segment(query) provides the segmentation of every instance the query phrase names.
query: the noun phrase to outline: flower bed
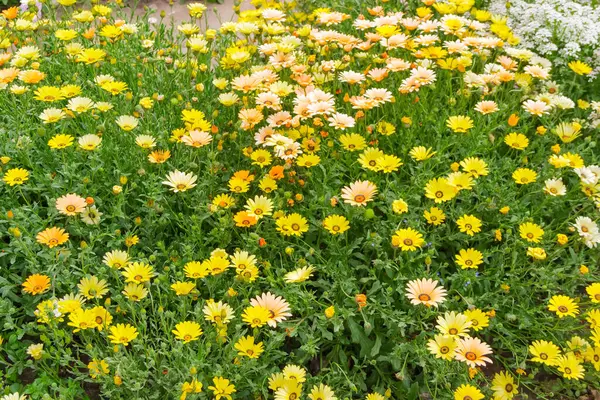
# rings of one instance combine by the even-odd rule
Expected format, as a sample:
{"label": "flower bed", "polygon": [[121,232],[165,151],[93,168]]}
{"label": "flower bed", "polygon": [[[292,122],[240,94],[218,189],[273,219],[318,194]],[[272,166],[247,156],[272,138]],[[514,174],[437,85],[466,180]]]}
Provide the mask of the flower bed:
{"label": "flower bed", "polygon": [[190,4],[190,21],[175,27],[129,20],[114,3],[82,8],[63,0],[63,12],[45,4],[42,17],[13,10],[4,11],[0,42],[1,253],[2,371],[3,400],[104,398],[327,399],[361,398],[510,399],[522,396],[585,398],[597,387],[600,365],[600,285],[597,272],[600,196],[597,138],[600,102],[574,96],[585,91],[584,63],[574,63],[565,76],[570,85],[552,81],[552,61],[521,47],[505,21],[462,1],[401,8],[386,2],[357,16],[323,9],[308,15],[264,3],[217,30],[199,31],[203,5]]}

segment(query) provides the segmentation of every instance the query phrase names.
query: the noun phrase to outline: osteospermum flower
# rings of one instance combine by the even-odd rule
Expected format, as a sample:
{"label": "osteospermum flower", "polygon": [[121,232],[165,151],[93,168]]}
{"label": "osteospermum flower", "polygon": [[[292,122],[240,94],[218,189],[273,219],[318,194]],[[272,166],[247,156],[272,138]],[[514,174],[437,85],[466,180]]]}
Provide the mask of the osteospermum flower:
{"label": "osteospermum flower", "polygon": [[170,191],[171,190],[176,193],[186,191],[196,186],[196,182],[197,178],[194,174],[190,173],[181,172],[181,171],[176,170],[171,172],[167,175],[166,180],[161,183],[171,187]]}
{"label": "osteospermum flower", "polygon": [[9,170],[5,173],[2,180],[10,186],[20,185],[29,179],[29,172],[22,168],[14,168]]}
{"label": "osteospermum flower", "polygon": [[586,75],[590,74],[593,70],[589,65],[581,61],[577,60],[569,63],[568,64],[569,68],[574,72],[579,75]]}
{"label": "osteospermum flower", "polygon": [[592,302],[593,303],[600,303],[600,282],[595,282],[597,283],[593,283],[586,287],[586,291]]}
{"label": "osteospermum flower", "polygon": [[483,254],[479,251],[470,247],[469,249],[461,249],[457,255],[455,256],[455,260],[458,265],[463,269],[472,268],[476,269],[479,265],[483,263]]}
{"label": "osteospermum flower", "polygon": [[118,117],[116,121],[117,125],[122,129],[125,131],[130,131],[134,129],[138,126],[139,122],[138,119],[132,116],[123,115],[119,117]]}
{"label": "osteospermum flower", "polygon": [[261,327],[268,323],[271,316],[270,311],[266,308],[259,305],[247,307],[244,311],[242,315],[242,320],[253,328],[257,327]]}
{"label": "osteospermum flower", "polygon": [[480,232],[482,224],[481,225],[481,220],[476,217],[472,215],[462,215],[456,222],[461,232],[465,233],[470,236],[474,236],[474,234]]}
{"label": "osteospermum flower", "polygon": [[493,377],[491,388],[494,394],[494,399],[511,400],[518,392],[518,385],[514,382],[514,378],[505,371],[495,374],[494,379]]}
{"label": "osteospermum flower", "polygon": [[450,185],[446,178],[434,178],[428,182],[425,188],[425,196],[428,198],[433,200],[437,204],[448,201],[454,198],[458,191],[454,186]]}
{"label": "osteospermum flower", "polygon": [[396,231],[392,238],[392,246],[400,248],[403,251],[414,251],[418,248],[421,248],[425,241],[421,233],[412,228],[406,228]]}
{"label": "osteospermum flower", "polygon": [[476,309],[470,309],[463,312],[463,313],[471,322],[471,328],[477,332],[488,326],[489,326],[489,317],[486,313],[479,309],[475,308]]}
{"label": "osteospermum flower", "polygon": [[24,292],[33,295],[38,295],[43,293],[47,291],[50,287],[51,282],[49,277],[45,275],[39,274],[32,274],[22,284]]}
{"label": "osteospermum flower", "polygon": [[492,363],[491,359],[485,356],[492,353],[492,350],[489,345],[477,338],[466,337],[458,339],[457,347],[455,350],[455,359],[464,362],[472,368],[476,368],[478,366],[484,366],[488,363]]}
{"label": "osteospermum flower", "polygon": [[128,264],[129,260],[129,256],[128,256],[127,252],[120,250],[114,250],[106,253],[103,257],[103,263],[111,268],[120,269],[124,267]]}
{"label": "osteospermum flower", "polygon": [[459,133],[465,133],[469,131],[474,126],[473,121],[470,117],[464,116],[459,115],[459,116],[450,116],[446,122],[446,126],[454,132]]}
{"label": "osteospermum flower", "polygon": [[311,266],[307,266],[305,267],[299,268],[286,274],[284,277],[285,283],[298,283],[303,282],[309,279],[313,274],[315,268]]}
{"label": "osteospermum flower", "polygon": [[82,278],[78,285],[79,292],[87,299],[99,299],[103,297],[108,291],[107,282],[95,276],[91,276]]}
{"label": "osteospermum flower", "polygon": [[119,324],[110,327],[110,334],[108,337],[113,344],[122,344],[125,346],[129,345],[130,342],[137,338],[139,334],[136,328],[129,324]]}
{"label": "osteospermum flower", "polygon": [[407,283],[406,292],[406,297],[409,298],[413,305],[423,304],[428,307],[432,306],[435,307],[444,302],[447,292],[442,286],[438,286],[439,281],[424,278],[422,279],[412,280]]}
{"label": "osteospermum flower", "polygon": [[152,266],[139,262],[135,262],[126,266],[121,273],[126,279],[126,282],[135,283],[141,283],[145,282],[150,281],[154,274],[154,270]]}
{"label": "osteospermum flower", "polygon": [[455,359],[455,351],[458,344],[457,337],[449,335],[440,334],[436,334],[433,339],[429,340],[427,345],[428,351],[432,354],[437,358],[443,359],[449,361]]}
{"label": "osteospermum flower", "polygon": [[517,184],[523,185],[531,183],[536,181],[537,177],[537,173],[529,168],[519,168],[512,173],[512,177]]}
{"label": "osteospermum flower", "polygon": [[36,239],[38,243],[47,245],[50,249],[64,243],[69,239],[69,235],[64,229],[56,227],[51,227],[53,228],[48,228],[41,232],[37,234]]}
{"label": "osteospermum flower", "polygon": [[57,134],[52,137],[48,142],[48,146],[53,149],[63,149],[69,147],[73,144],[74,140],[74,137],[70,135],[64,134]]}
{"label": "osteospermum flower", "polygon": [[539,243],[541,238],[544,234],[544,230],[538,225],[530,222],[526,222],[519,225],[519,229],[520,237],[528,241],[528,242]]}
{"label": "osteospermum flower", "polygon": [[347,203],[353,206],[365,206],[368,202],[372,201],[374,196],[377,194],[377,189],[376,185],[369,181],[357,181],[347,186],[342,189],[342,197],[345,203]]}
{"label": "osteospermum flower", "polygon": [[172,332],[178,340],[182,340],[185,344],[196,340],[203,334],[202,330],[200,326],[197,322],[191,321],[185,321],[177,324]]}
{"label": "osteospermum flower", "polygon": [[223,325],[228,323],[232,320],[235,315],[234,311],[230,306],[225,303],[221,301],[217,302],[209,298],[203,308],[203,312],[206,320],[217,325]]}
{"label": "osteospermum flower", "polygon": [[239,339],[234,346],[235,349],[238,350],[238,355],[247,357],[253,359],[257,358],[264,352],[264,347],[262,342],[255,343],[255,337],[248,335]]}
{"label": "osteospermum flower", "polygon": [[436,327],[442,334],[452,336],[468,336],[468,331],[471,327],[472,323],[465,315],[453,311],[449,312],[446,312],[443,316],[439,316],[436,321],[437,323]]}
{"label": "osteospermum flower", "polygon": [[74,216],[84,211],[88,204],[85,199],[75,194],[68,194],[61,197],[56,200],[56,207],[58,211],[62,214],[69,216]]}
{"label": "osteospermum flower", "polygon": [[562,373],[564,378],[578,380],[584,377],[585,370],[578,358],[572,353],[567,353],[567,354],[559,356],[557,360],[557,369]]}
{"label": "osteospermum flower", "polygon": [[219,400],[223,398],[230,400],[232,399],[231,394],[236,393],[235,387],[229,380],[222,377],[213,377],[213,386],[208,387],[213,393],[215,400]]}
{"label": "osteospermum flower", "polygon": [[102,138],[94,134],[89,134],[81,136],[78,140],[78,143],[80,148],[87,151],[92,151],[98,148],[102,142]]}
{"label": "osteospermum flower", "polygon": [[475,107],[475,110],[484,115],[493,113],[499,110],[496,102],[487,100],[485,100],[477,103]]}
{"label": "osteospermum flower", "polygon": [[549,366],[553,366],[557,365],[559,357],[561,353],[560,348],[553,343],[548,341],[540,340],[538,341],[534,341],[529,347],[529,351],[532,355],[531,361],[545,364]]}
{"label": "osteospermum flower", "polygon": [[283,297],[274,295],[269,292],[260,295],[250,301],[250,305],[263,307],[269,311],[269,317],[267,322],[271,327],[275,328],[279,322],[282,322],[291,316],[289,304],[287,302]]}
{"label": "osteospermum flower", "polygon": [[323,222],[323,225],[327,231],[333,235],[341,234],[349,229],[350,227],[348,220],[344,216],[336,215],[327,216]]}
{"label": "osteospermum flower", "polygon": [[551,107],[546,102],[539,100],[526,100],[522,106],[525,111],[532,115],[539,116],[549,113]]}
{"label": "osteospermum flower", "polygon": [[520,133],[512,132],[505,137],[504,140],[505,143],[512,148],[518,150],[524,150],[529,144],[529,139],[524,135]]}
{"label": "osteospermum flower", "polygon": [[277,229],[282,235],[287,236],[302,236],[302,234],[308,231],[308,220],[304,217],[297,213],[293,213],[289,215],[281,217],[276,220]]}
{"label": "osteospermum flower", "polygon": [[265,196],[255,196],[255,199],[248,199],[245,208],[250,216],[260,219],[265,216],[272,215],[273,206],[273,202]]}
{"label": "osteospermum flower", "polygon": [[484,399],[484,396],[480,390],[474,386],[467,384],[463,384],[456,389],[454,393],[454,400],[480,400]]}
{"label": "osteospermum flower", "polygon": [[566,316],[570,316],[575,317],[579,312],[579,307],[574,300],[567,296],[561,295],[554,295],[550,300],[548,307],[550,311],[556,312],[559,318],[562,318]]}

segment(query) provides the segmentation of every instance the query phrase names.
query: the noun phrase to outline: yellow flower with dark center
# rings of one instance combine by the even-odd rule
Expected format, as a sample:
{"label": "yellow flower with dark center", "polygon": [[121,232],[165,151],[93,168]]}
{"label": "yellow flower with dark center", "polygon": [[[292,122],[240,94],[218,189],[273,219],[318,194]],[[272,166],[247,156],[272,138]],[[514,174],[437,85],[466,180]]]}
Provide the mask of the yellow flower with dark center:
{"label": "yellow flower with dark center", "polygon": [[22,168],[14,168],[9,170],[5,173],[2,180],[10,186],[21,185],[29,179],[29,172]]}
{"label": "yellow flower with dark center", "polygon": [[129,300],[136,302],[143,300],[148,294],[147,290],[142,284],[132,283],[128,283],[124,288],[122,292]]}
{"label": "yellow flower with dark center", "polygon": [[520,133],[513,132],[504,137],[504,142],[509,146],[517,150],[524,150],[529,144],[529,139],[524,135]]}
{"label": "yellow flower with dark center", "polygon": [[529,168],[519,168],[512,173],[512,177],[517,184],[523,185],[535,182],[537,178],[537,173]]}
{"label": "yellow flower with dark center", "polygon": [[467,310],[462,313],[471,321],[471,328],[476,332],[481,330],[489,325],[489,317],[486,313],[479,309],[475,308],[476,309]]}
{"label": "yellow flower with dark center", "polygon": [[456,336],[454,337],[463,336],[468,336],[468,331],[471,327],[472,323],[470,319],[463,314],[452,311],[450,312],[446,312],[443,316],[439,316],[436,321],[437,323],[436,327],[443,335]]}
{"label": "yellow flower with dark center", "polygon": [[270,311],[264,307],[260,306],[250,306],[245,309],[242,315],[242,320],[253,328],[257,327],[261,327],[267,324],[270,317]]}
{"label": "yellow flower with dark center", "polygon": [[254,336],[249,336],[242,337],[237,341],[234,347],[238,351],[238,355],[256,359],[263,353],[264,349],[262,342],[256,343],[254,341]]}
{"label": "yellow flower with dark center", "polygon": [[553,366],[557,365],[559,357],[561,353],[560,348],[551,342],[542,340],[538,340],[533,342],[529,347],[529,351],[532,355],[531,361],[545,364],[549,366]]}
{"label": "yellow flower with dark center", "polygon": [[228,379],[221,377],[213,377],[213,386],[207,387],[213,392],[214,400],[219,400],[223,398],[230,400],[232,399],[231,394],[236,393],[235,387]]}
{"label": "yellow flower with dark center", "polygon": [[150,281],[154,274],[153,267],[147,264],[140,262],[135,262],[130,264],[122,270],[122,275],[126,278],[126,282],[131,283],[137,283],[137,284],[145,282]]}
{"label": "yellow flower with dark center", "polygon": [[474,236],[474,234],[480,232],[482,224],[480,219],[472,215],[462,215],[456,222],[461,232],[465,233],[470,236]]}
{"label": "yellow flower with dark center", "polygon": [[479,251],[470,247],[469,249],[461,249],[455,257],[456,262],[462,269],[466,269],[471,268],[477,269],[479,265],[483,263],[483,254]]}
{"label": "yellow flower with dark center", "polygon": [[495,398],[499,399],[510,400],[518,393],[518,385],[514,382],[514,378],[505,371],[496,374],[493,379],[491,388],[494,394]]}
{"label": "yellow flower with dark center", "polygon": [[57,134],[52,137],[48,142],[48,146],[53,149],[63,149],[67,147],[70,147],[74,142],[74,137],[70,135],[66,134]]}
{"label": "yellow flower with dark center", "polygon": [[47,291],[50,287],[51,282],[49,277],[45,275],[37,274],[31,274],[22,285],[23,287],[23,291],[32,295],[36,295],[41,294]]}
{"label": "yellow flower with dark center", "polygon": [[401,230],[396,231],[392,238],[392,246],[400,248],[403,251],[414,251],[418,248],[421,248],[425,241],[421,233],[412,228],[399,229]]}
{"label": "yellow flower with dark center", "polygon": [[457,340],[455,336],[440,334],[436,334],[433,339],[429,339],[427,346],[429,352],[437,358],[443,359],[449,361],[453,360],[455,357],[455,350],[457,346]]}
{"label": "yellow flower with dark center", "polygon": [[184,282],[178,281],[170,286],[175,291],[176,295],[181,296],[189,294],[196,286],[197,285],[193,282]]}
{"label": "yellow flower with dark center", "polygon": [[544,234],[544,230],[538,225],[530,222],[520,224],[519,229],[520,237],[524,239],[529,242],[539,243],[541,239]]}
{"label": "yellow flower with dark center", "polygon": [[53,102],[61,100],[65,97],[63,92],[60,88],[52,86],[41,86],[34,92],[35,96],[34,98],[39,101],[46,102]]}
{"label": "yellow flower with dark center", "polygon": [[73,332],[77,332],[88,329],[93,329],[97,327],[96,321],[96,317],[95,313],[92,309],[88,309],[78,308],[69,314],[69,321],[68,325],[74,328]]}
{"label": "yellow flower with dark center", "polygon": [[474,386],[467,384],[463,384],[456,389],[454,393],[454,400],[480,400],[484,399],[484,396],[479,389]]}
{"label": "yellow flower with dark center", "polygon": [[569,380],[573,379],[578,380],[583,379],[585,371],[583,366],[581,363],[573,353],[567,353],[567,354],[559,356],[557,362],[557,368],[563,375],[563,377]]}
{"label": "yellow flower with dark center", "polygon": [[454,198],[458,191],[456,188],[449,184],[447,178],[434,178],[428,182],[425,188],[425,196],[430,199],[434,200],[437,204],[448,201]]}
{"label": "yellow flower with dark center", "polygon": [[593,303],[600,303],[600,282],[595,282],[597,283],[593,283],[586,287],[586,291],[592,302]]}
{"label": "yellow flower with dark center", "polygon": [[579,312],[579,307],[574,300],[567,296],[563,295],[554,295],[550,300],[548,307],[550,311],[556,312],[559,318],[562,318],[566,316],[570,316],[575,317]]}
{"label": "yellow flower with dark center", "polygon": [[336,215],[327,216],[323,222],[323,225],[327,231],[334,235],[340,234],[348,230],[350,226],[348,220],[344,216]]}
{"label": "yellow flower with dark center", "polygon": [[137,338],[139,334],[136,328],[129,324],[118,324],[115,326],[111,326],[109,338],[112,344],[122,344],[126,346],[132,341]]}
{"label": "yellow flower with dark center", "polygon": [[95,276],[82,278],[78,285],[79,292],[88,299],[99,299],[103,297],[108,292],[107,281],[99,279]]}
{"label": "yellow flower with dark center", "polygon": [[178,340],[182,340],[185,344],[196,340],[201,336],[203,332],[200,326],[197,322],[191,321],[185,321],[177,324],[175,328],[172,332]]}
{"label": "yellow flower with dark center", "polygon": [[56,227],[51,227],[53,228],[48,228],[41,232],[37,234],[36,239],[38,243],[47,245],[50,248],[52,248],[62,244],[68,241],[69,235],[64,229]]}
{"label": "yellow flower with dark center", "polygon": [[428,223],[435,226],[438,226],[444,223],[446,216],[444,212],[440,209],[436,207],[432,207],[428,210],[425,210],[423,215],[427,222]]}
{"label": "yellow flower with dark center", "polygon": [[458,116],[450,116],[446,122],[446,126],[456,133],[467,133],[474,126],[473,121],[470,117],[458,115]]}

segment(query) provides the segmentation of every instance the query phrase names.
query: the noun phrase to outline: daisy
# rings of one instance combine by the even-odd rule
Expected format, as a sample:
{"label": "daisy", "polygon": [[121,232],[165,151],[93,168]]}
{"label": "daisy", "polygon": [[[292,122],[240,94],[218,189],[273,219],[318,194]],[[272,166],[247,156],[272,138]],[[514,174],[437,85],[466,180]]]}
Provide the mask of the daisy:
{"label": "daisy", "polygon": [[475,110],[484,115],[490,114],[495,112],[499,110],[496,102],[492,101],[481,101],[476,104],[475,109]]}
{"label": "daisy", "polygon": [[315,270],[315,268],[311,266],[306,266],[308,267],[303,267],[295,270],[288,273],[284,276],[284,280],[288,283],[298,283],[303,282],[310,278]]}
{"label": "daisy", "polygon": [[458,339],[457,347],[455,351],[455,359],[466,363],[469,367],[474,368],[478,366],[484,366],[488,363],[492,363],[492,360],[485,355],[492,354],[492,350],[489,345],[477,338],[466,337]]}
{"label": "daisy", "polygon": [[194,174],[190,173],[186,173],[176,170],[171,172],[167,175],[166,180],[161,183],[171,187],[171,190],[176,193],[186,191],[196,186],[196,182],[197,178]]}
{"label": "daisy", "polygon": [[268,292],[254,298],[250,302],[252,306],[258,306],[266,308],[270,314],[267,324],[272,327],[275,328],[279,322],[281,322],[292,316],[289,305],[283,297],[274,295]]}
{"label": "daisy", "polygon": [[377,189],[376,185],[369,181],[357,181],[347,186],[342,189],[342,197],[346,203],[351,205],[360,207],[373,200],[373,198],[377,193]]}
{"label": "daisy", "polygon": [[181,141],[188,146],[199,148],[207,145],[212,141],[212,137],[210,133],[196,130],[191,130],[188,134],[181,137]]}
{"label": "daisy", "polygon": [[426,279],[424,278],[415,280],[409,281],[406,288],[406,297],[409,298],[413,305],[423,304],[428,307],[432,306],[435,307],[444,302],[447,292],[442,286],[438,286],[439,281],[431,279]]}

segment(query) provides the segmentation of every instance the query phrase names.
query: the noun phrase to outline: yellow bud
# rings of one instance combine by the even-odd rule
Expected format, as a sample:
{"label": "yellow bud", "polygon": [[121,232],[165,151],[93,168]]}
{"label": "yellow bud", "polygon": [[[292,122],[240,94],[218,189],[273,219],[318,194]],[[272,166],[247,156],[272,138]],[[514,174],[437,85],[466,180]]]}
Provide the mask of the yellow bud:
{"label": "yellow bud", "polygon": [[331,306],[326,309],[325,310],[325,316],[329,319],[331,319],[335,314],[335,307],[333,306]]}

